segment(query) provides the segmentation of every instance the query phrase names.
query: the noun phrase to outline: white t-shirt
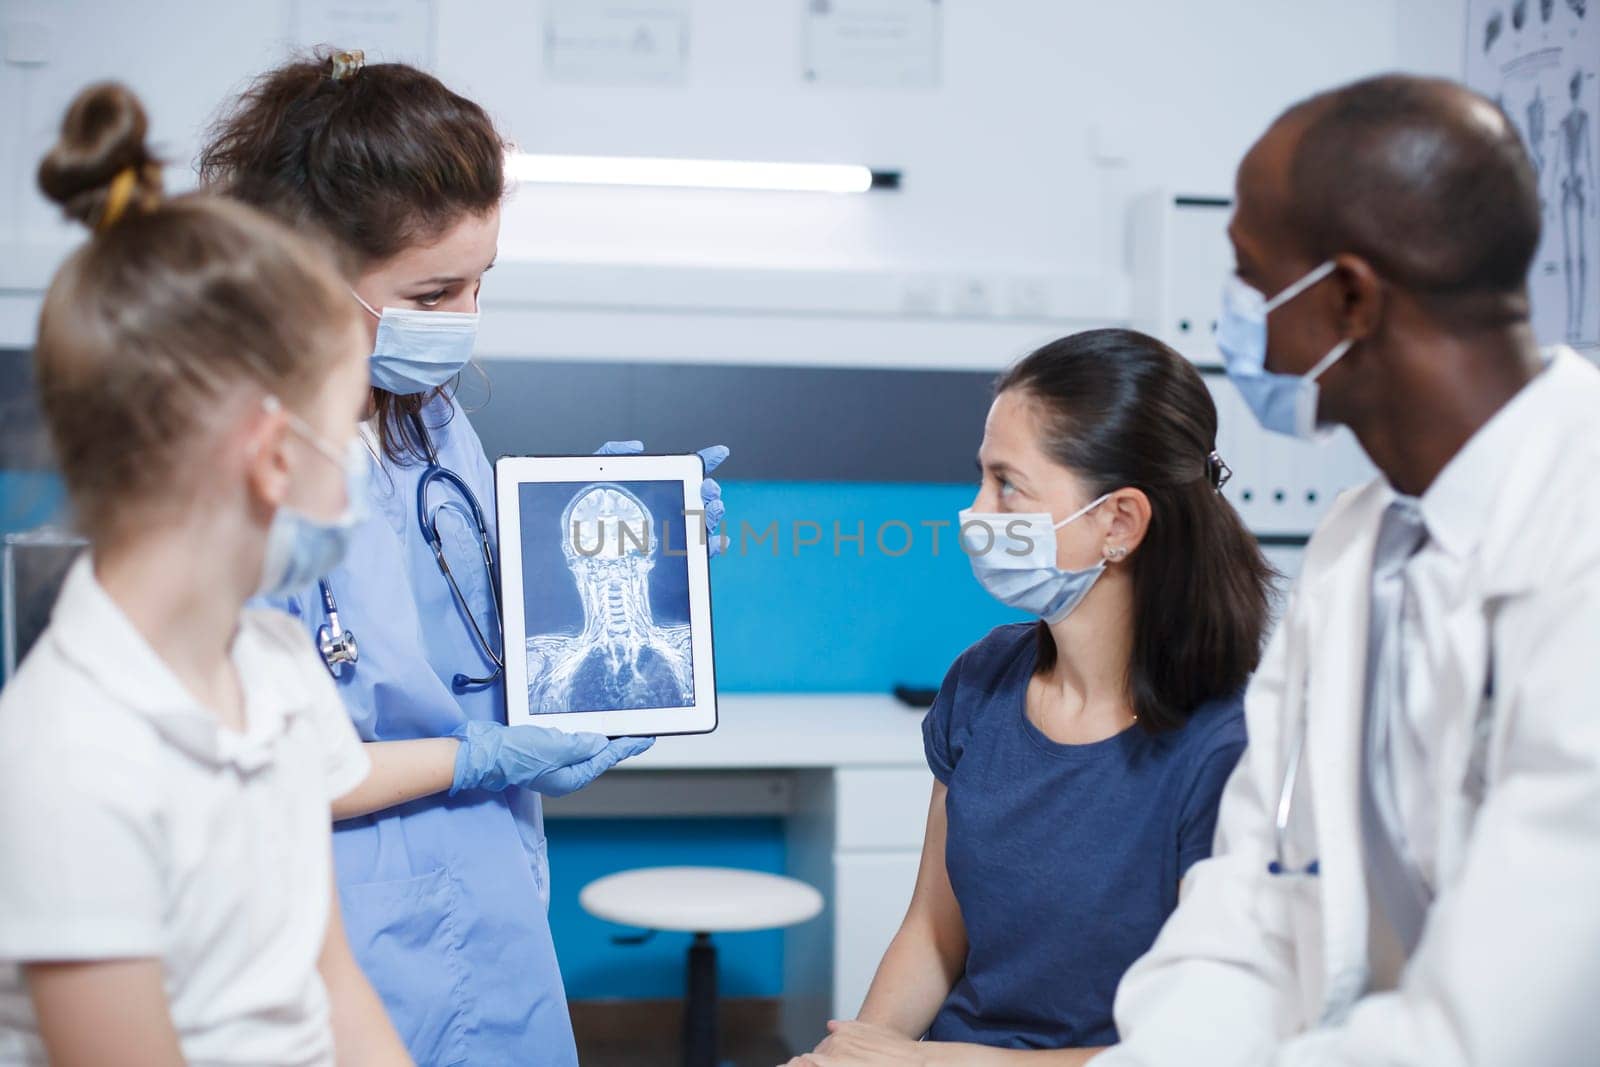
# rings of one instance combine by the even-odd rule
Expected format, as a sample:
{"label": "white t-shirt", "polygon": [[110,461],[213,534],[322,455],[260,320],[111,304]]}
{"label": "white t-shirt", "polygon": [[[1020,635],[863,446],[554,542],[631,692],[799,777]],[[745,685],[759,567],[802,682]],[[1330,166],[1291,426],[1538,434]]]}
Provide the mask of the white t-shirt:
{"label": "white t-shirt", "polygon": [[187,1060],[196,1064],[331,1065],[333,1054],[327,995],[316,967],[331,907],[331,801],[363,781],[370,765],[332,682],[299,626],[284,614],[245,611],[231,651],[245,693],[246,731],[235,733],[198,705],[100,586],[86,557],[74,565],[55,607],[50,625],[0,697],[0,1064],[46,1062],[20,963],[153,957],[162,961],[171,1013]]}

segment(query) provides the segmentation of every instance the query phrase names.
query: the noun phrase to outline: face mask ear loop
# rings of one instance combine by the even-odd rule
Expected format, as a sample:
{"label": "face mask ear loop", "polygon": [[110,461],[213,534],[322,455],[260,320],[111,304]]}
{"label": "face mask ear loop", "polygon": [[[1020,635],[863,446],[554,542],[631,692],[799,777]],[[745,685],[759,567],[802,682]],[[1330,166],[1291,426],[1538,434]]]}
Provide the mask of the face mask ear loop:
{"label": "face mask ear loop", "polygon": [[1109,492],[1104,494],[1068,517],[1053,525],[1053,529],[1058,529],[1088,513],[1110,498],[1114,494]]}
{"label": "face mask ear loop", "polygon": [[350,290],[352,295],[371,316],[381,321],[382,317],[380,312],[376,310],[369,304],[353,289]]}
{"label": "face mask ear loop", "polygon": [[[287,410],[275,394],[268,394],[263,397],[262,408],[267,414],[275,414],[281,411],[285,414],[290,431],[342,469],[346,469],[352,466],[351,458],[352,450],[348,449],[342,452],[327,443],[315,429],[295,412]],[[351,444],[360,444],[358,440]]]}
{"label": "face mask ear loop", "polygon": [[1340,342],[1320,361],[1305,376],[1308,381],[1315,382],[1330,368],[1344,356],[1354,343],[1354,339],[1345,339]]}
{"label": "face mask ear loop", "polygon": [[1337,265],[1334,260],[1329,259],[1266,302],[1263,308],[1264,313],[1268,313],[1288,302],[1325,278],[1335,270]]}

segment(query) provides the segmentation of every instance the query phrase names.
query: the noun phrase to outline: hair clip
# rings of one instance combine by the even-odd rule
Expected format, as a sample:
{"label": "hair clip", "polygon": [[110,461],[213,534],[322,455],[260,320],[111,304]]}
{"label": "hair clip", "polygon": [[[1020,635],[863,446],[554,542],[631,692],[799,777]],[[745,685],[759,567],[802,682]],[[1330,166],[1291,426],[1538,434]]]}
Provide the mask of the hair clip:
{"label": "hair clip", "polygon": [[109,184],[107,195],[99,220],[95,227],[96,232],[103,232],[114,226],[123,216],[132,200],[138,184],[139,173],[137,167],[129,166],[119,171]]}
{"label": "hair clip", "polygon": [[1217,451],[1213,450],[1208,456],[1206,461],[1207,479],[1216,491],[1220,492],[1231,478],[1233,473]]}
{"label": "hair clip", "polygon": [[331,75],[332,80],[343,82],[352,78],[364,68],[364,52],[360,50],[334,52],[330,57],[332,66]]}

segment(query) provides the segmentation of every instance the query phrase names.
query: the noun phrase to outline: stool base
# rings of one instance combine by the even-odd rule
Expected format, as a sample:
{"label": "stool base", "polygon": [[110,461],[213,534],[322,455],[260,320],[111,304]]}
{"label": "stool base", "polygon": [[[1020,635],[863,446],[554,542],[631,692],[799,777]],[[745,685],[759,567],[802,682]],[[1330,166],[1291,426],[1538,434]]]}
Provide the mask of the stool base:
{"label": "stool base", "polygon": [[718,1036],[717,989],[717,952],[708,934],[698,932],[687,954],[687,977],[682,1049],[684,1067],[717,1067]]}

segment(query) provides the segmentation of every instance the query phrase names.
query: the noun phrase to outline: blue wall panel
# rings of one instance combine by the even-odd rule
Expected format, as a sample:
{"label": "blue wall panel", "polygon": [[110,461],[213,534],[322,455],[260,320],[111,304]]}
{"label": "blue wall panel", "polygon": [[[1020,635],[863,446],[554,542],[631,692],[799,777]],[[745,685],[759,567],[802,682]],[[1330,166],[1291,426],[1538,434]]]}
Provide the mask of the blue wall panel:
{"label": "blue wall panel", "polygon": [[[1023,618],[995,602],[977,583],[955,539],[956,513],[974,499],[974,485],[837,483],[743,482],[723,482],[728,511],[724,529],[733,544],[712,565],[713,609],[719,690],[726,691],[888,691],[897,683],[937,687],[955,656],[994,626]],[[944,521],[935,555],[932,530],[923,522]],[[910,549],[896,557],[877,544],[880,529],[889,552],[900,552],[910,535]],[[755,543],[775,522],[778,539]],[[864,544],[841,540],[864,530]],[[820,538],[820,544],[800,545],[807,538]]]}
{"label": "blue wall panel", "polygon": [[0,470],[0,533],[20,532],[52,521],[61,521],[65,506],[65,490],[59,478],[51,472],[28,470]]}

